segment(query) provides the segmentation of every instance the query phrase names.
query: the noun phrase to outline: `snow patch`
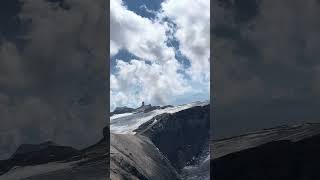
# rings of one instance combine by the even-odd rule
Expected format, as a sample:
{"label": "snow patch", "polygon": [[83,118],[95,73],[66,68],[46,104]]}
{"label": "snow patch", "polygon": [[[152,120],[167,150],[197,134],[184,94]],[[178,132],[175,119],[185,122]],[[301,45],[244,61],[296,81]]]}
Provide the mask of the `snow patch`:
{"label": "snow patch", "polygon": [[123,114],[115,115],[110,118],[110,130],[112,133],[119,134],[135,134],[134,130],[135,130],[140,126],[146,122],[147,122],[156,116],[161,114],[168,113],[174,113],[187,109],[198,106],[204,106],[209,104],[209,101],[205,101],[203,102],[195,102],[187,104],[177,106],[173,107],[169,107],[162,109],[157,109],[146,113],[142,112],[136,113],[127,113]]}

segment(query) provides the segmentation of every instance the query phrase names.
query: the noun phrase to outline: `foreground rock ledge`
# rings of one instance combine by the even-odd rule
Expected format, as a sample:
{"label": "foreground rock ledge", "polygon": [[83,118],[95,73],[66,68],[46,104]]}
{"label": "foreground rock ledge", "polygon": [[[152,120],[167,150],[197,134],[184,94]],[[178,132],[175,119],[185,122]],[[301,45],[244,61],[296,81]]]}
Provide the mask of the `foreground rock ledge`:
{"label": "foreground rock ledge", "polygon": [[211,148],[212,155],[211,164],[211,177],[215,180],[272,180],[316,180],[320,179],[320,168],[319,164],[320,160],[320,124],[304,124],[297,126],[292,126],[280,127],[257,132],[213,142]]}
{"label": "foreground rock ledge", "polygon": [[129,135],[111,134],[110,139],[111,142],[110,147],[110,178],[113,180],[129,179],[132,180],[145,180],[149,179],[156,180],[162,180],[167,179],[174,180],[179,178],[177,173],[170,163],[165,157],[153,144],[148,138],[141,136]]}

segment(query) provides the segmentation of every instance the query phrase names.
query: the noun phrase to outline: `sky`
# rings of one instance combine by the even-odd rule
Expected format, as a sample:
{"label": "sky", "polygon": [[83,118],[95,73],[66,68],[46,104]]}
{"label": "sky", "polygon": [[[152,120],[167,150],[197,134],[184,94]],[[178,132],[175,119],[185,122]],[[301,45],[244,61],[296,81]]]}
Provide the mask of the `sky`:
{"label": "sky", "polygon": [[320,1],[316,0],[303,1],[299,0],[258,0],[216,0],[212,10],[213,23],[211,36],[213,56],[213,90],[215,97],[213,117],[213,134],[217,137],[231,136],[281,125],[288,125],[312,122],[320,122],[320,102],[320,60],[320,22],[318,18],[320,14]]}
{"label": "sky", "polygon": [[182,0],[177,1],[171,0],[162,1],[140,0],[135,1],[129,0],[111,0],[110,3],[110,73],[110,110],[121,106],[136,107],[140,106],[143,100],[146,104],[161,105],[174,105],[197,101],[209,100],[210,84],[210,0],[196,0],[192,1]]}
{"label": "sky", "polygon": [[50,140],[62,145],[72,146],[76,148],[84,148],[102,139],[102,129],[106,126],[107,96],[106,85],[107,73],[106,58],[107,54],[106,13],[106,1],[102,0],[89,1],[85,0],[3,0],[0,6],[0,122],[0,159],[10,156],[21,144],[30,143],[40,143]]}

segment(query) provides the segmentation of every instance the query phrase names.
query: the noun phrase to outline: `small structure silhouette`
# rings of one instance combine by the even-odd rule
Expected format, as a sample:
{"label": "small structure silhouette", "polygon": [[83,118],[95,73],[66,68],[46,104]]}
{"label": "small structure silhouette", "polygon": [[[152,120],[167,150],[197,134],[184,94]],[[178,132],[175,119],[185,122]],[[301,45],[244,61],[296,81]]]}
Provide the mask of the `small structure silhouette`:
{"label": "small structure silhouette", "polygon": [[143,100],[142,103],[141,107],[143,107],[145,105]]}

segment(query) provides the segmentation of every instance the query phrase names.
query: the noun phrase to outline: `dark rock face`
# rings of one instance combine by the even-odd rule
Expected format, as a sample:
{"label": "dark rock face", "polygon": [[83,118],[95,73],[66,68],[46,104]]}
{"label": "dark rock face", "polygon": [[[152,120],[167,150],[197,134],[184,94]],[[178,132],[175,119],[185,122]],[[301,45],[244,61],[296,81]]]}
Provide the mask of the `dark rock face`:
{"label": "dark rock face", "polygon": [[268,143],[276,141],[287,140],[295,142],[315,136],[320,133],[320,124],[301,124],[303,125],[289,126],[281,126],[250,133],[244,134],[243,135],[219,140],[215,141],[216,140],[211,140],[210,146],[211,152],[211,157],[215,159],[229,154],[241,151],[247,149],[252,148]]}
{"label": "dark rock face", "polygon": [[[258,180],[313,180],[320,179],[320,168],[319,164],[320,160],[320,132],[317,123],[313,125],[306,125],[289,128],[290,127],[266,130],[264,131],[273,131],[272,136],[268,133],[258,132],[257,136],[262,141],[266,139],[264,136],[268,136],[269,142],[255,146],[249,146],[249,148],[243,148],[238,151],[232,152],[223,156],[219,156],[211,159],[211,179],[220,180]],[[242,137],[242,143],[246,137],[248,142],[254,134],[249,134]],[[229,148],[233,148],[237,146],[229,144]],[[274,141],[270,140],[270,136],[274,138]],[[318,133],[316,136],[315,133],[318,128]],[[243,146],[247,146],[248,144],[243,143]],[[276,138],[281,137],[280,140]],[[255,139],[256,142],[259,139]]]}
{"label": "dark rock face", "polygon": [[140,107],[135,110],[136,113],[142,112],[146,113],[160,108],[160,106],[153,106],[150,104],[148,105],[144,105]]}
{"label": "dark rock face", "polygon": [[10,165],[10,161],[8,160],[1,160],[0,163],[0,175],[4,174],[5,172],[9,171],[12,166]]}
{"label": "dark rock face", "polygon": [[164,106],[160,107],[160,109],[162,109],[174,107],[175,106],[169,105]]}
{"label": "dark rock face", "polygon": [[111,115],[116,114],[129,113],[134,111],[135,109],[127,107],[117,107],[111,114]]}
{"label": "dark rock face", "polygon": [[0,162],[0,166],[2,174],[9,170],[14,166],[24,166],[42,164],[50,162],[64,160],[71,157],[77,156],[81,155],[79,151],[75,149],[70,147],[60,146],[51,142],[44,142],[46,143],[36,144],[24,144],[20,146],[17,150],[10,158],[10,159]]}
{"label": "dark rock face", "polygon": [[135,109],[133,108],[125,107],[127,106],[121,107],[117,107],[114,111],[110,113],[111,116],[115,114],[132,113],[139,113],[141,112],[145,113],[158,109],[163,109],[171,107],[174,107],[170,105],[164,106],[152,106],[151,104],[145,105],[143,102],[142,105],[139,107]]}
{"label": "dark rock face", "polygon": [[[11,157],[10,159],[0,161],[0,179],[13,179],[44,180],[42,179],[51,180],[57,180],[55,179],[66,180],[74,179],[81,180],[96,180],[104,179],[109,176],[109,155],[108,151],[109,145],[109,127],[105,127],[103,132],[104,136],[99,142],[89,147],[82,150],[77,150],[70,147],[60,146],[52,142],[47,142],[39,144],[31,144],[21,145]],[[17,166],[19,167],[14,169],[14,172],[11,171],[12,168]],[[10,173],[6,172],[10,171]]]}
{"label": "dark rock face", "polygon": [[205,106],[199,106],[188,109],[172,114],[164,114],[157,116],[150,121],[140,126],[137,130],[138,134],[145,136],[150,138],[155,145],[170,161],[175,168],[179,170],[183,167],[201,152],[205,145],[208,141],[209,137],[210,119],[209,114],[210,108],[210,104]]}
{"label": "dark rock face", "polygon": [[109,139],[110,137],[110,129],[108,126],[104,128],[103,131],[103,138],[105,139]]}
{"label": "dark rock face", "polygon": [[282,141],[272,142],[255,148],[249,149],[222,157],[212,161],[211,164],[213,177],[217,180],[221,179],[226,180],[257,180],[255,179],[264,180],[311,180],[320,179],[319,167],[320,155],[320,136],[319,136],[301,141],[295,143],[290,141]]}
{"label": "dark rock face", "polygon": [[111,134],[110,155],[110,179],[146,180],[161,180],[165,179],[172,180],[178,180],[179,176],[168,160],[162,155],[153,144],[147,137],[133,135],[129,135]]}

